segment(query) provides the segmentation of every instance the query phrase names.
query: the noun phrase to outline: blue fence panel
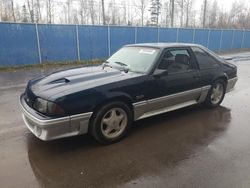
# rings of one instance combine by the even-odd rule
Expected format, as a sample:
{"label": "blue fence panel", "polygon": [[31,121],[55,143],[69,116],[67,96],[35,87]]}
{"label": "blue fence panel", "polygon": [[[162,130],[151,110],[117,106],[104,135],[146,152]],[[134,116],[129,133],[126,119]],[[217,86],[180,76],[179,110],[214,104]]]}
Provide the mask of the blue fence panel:
{"label": "blue fence panel", "polygon": [[192,43],[193,41],[193,31],[195,30],[191,29],[181,29],[183,28],[179,29],[178,38],[178,42],[188,43]]}
{"label": "blue fence panel", "polygon": [[143,27],[138,27],[137,30],[137,43],[142,43],[157,42],[158,40],[158,28],[153,28],[147,27],[149,28]]}
{"label": "blue fence panel", "polygon": [[177,38],[177,29],[175,28],[159,28],[159,42],[176,42]]}
{"label": "blue fence panel", "polygon": [[75,26],[67,25],[38,25],[38,30],[40,39],[41,57],[43,62],[58,61],[76,60],[77,58],[77,53],[76,32],[76,28]]}
{"label": "blue fence panel", "polygon": [[237,30],[235,30],[233,41],[233,43],[232,48],[235,49],[240,49],[241,48],[243,33],[243,31]]}
{"label": "blue fence panel", "polygon": [[80,56],[82,60],[86,60],[107,58],[109,56],[108,43],[108,27],[106,26],[79,26],[79,34],[80,52]]}
{"label": "blue fence panel", "polygon": [[222,30],[211,30],[210,33],[209,39],[209,43],[208,48],[212,50],[219,50],[220,48],[221,31]]}
{"label": "blue fence panel", "polygon": [[223,50],[231,49],[232,45],[233,31],[234,30],[223,30],[222,33],[221,48]]}
{"label": "blue fence panel", "polygon": [[250,31],[248,30],[249,31],[245,31],[244,35],[244,39],[242,48],[250,48]]}
{"label": "blue fence panel", "polygon": [[5,23],[1,23],[0,26],[0,65],[3,66],[9,65],[7,66],[16,65],[31,64],[38,63],[39,61],[37,45],[37,40],[36,36],[35,25],[27,24],[17,24]]}
{"label": "blue fence panel", "polygon": [[207,47],[208,41],[209,30],[207,29],[196,29],[195,32],[194,43],[202,45],[206,47]]}
{"label": "blue fence panel", "polygon": [[[216,51],[221,49],[225,50],[229,49],[250,48],[250,30],[243,31],[241,30],[226,30],[210,29],[212,30],[204,29],[194,29],[176,28],[137,27],[139,28],[130,27],[112,26],[108,29],[108,26],[90,26],[58,25],[52,25],[38,24],[38,31],[40,39],[41,57],[43,62],[50,61],[56,61],[77,60],[77,32],[76,28],[78,27],[80,55],[81,60],[100,59],[105,58],[122,46],[126,44],[153,42],[177,42],[197,43]],[[35,24],[24,24],[0,23],[0,66],[6,66],[26,64],[33,64],[39,62],[37,36]]]}
{"label": "blue fence panel", "polygon": [[135,43],[135,28],[133,27],[125,27],[114,26],[110,27],[110,42],[111,54],[112,54],[124,45],[127,44],[131,44]]}

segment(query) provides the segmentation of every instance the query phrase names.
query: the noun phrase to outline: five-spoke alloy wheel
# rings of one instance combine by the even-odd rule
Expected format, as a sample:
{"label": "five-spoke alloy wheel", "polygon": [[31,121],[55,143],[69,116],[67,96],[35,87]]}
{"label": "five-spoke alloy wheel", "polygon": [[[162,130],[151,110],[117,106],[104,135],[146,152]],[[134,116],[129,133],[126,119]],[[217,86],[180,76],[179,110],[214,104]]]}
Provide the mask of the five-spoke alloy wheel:
{"label": "five-spoke alloy wheel", "polygon": [[98,142],[102,144],[109,144],[118,141],[125,136],[129,129],[132,123],[132,111],[128,106],[128,105],[122,102],[112,102],[105,105],[96,111],[93,116],[92,119],[90,127],[90,131],[91,133]]}
{"label": "five-spoke alloy wheel", "polygon": [[224,87],[222,83],[218,82],[212,89],[211,98],[211,103],[216,105],[217,104],[220,102],[223,97],[224,93]]}
{"label": "five-spoke alloy wheel", "polygon": [[127,125],[128,118],[126,112],[121,108],[111,108],[103,117],[101,123],[101,130],[103,135],[108,138],[115,138],[122,134],[125,129]]}
{"label": "five-spoke alloy wheel", "polygon": [[207,97],[205,101],[205,105],[207,105],[209,107],[216,107],[220,105],[224,98],[226,90],[226,85],[225,81],[224,81],[220,79],[218,80],[216,80],[211,87],[210,91],[208,93]]}

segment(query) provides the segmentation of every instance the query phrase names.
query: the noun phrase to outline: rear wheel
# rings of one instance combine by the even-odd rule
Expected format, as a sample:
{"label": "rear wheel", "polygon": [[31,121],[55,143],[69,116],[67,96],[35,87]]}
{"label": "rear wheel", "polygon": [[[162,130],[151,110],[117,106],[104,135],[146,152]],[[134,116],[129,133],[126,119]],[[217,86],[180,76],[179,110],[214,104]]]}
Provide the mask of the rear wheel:
{"label": "rear wheel", "polygon": [[220,105],[224,98],[226,89],[226,85],[225,81],[224,81],[220,79],[218,80],[216,80],[210,89],[208,93],[207,97],[205,101],[205,105],[209,107],[216,107]]}
{"label": "rear wheel", "polygon": [[113,143],[118,141],[124,137],[128,131],[131,125],[132,121],[132,115],[131,110],[125,103],[121,102],[112,102],[110,103],[105,105],[96,112],[93,117],[90,128],[91,129],[91,133],[93,136],[99,143],[104,144],[108,144]]}

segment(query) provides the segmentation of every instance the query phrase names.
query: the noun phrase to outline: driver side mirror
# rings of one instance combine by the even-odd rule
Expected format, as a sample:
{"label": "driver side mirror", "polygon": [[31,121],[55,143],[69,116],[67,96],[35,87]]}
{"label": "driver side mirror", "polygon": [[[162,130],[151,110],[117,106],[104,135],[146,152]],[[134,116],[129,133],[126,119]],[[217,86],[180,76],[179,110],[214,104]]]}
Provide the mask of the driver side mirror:
{"label": "driver side mirror", "polygon": [[164,77],[162,76],[167,76],[168,74],[168,70],[164,70],[158,69],[154,72],[154,77],[157,78]]}

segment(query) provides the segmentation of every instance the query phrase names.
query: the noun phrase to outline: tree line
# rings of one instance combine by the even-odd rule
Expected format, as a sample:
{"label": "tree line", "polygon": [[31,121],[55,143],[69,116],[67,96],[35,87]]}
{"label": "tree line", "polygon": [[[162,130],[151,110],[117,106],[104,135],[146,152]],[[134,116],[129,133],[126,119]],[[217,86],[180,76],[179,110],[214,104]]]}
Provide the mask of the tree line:
{"label": "tree line", "polygon": [[219,28],[227,28],[250,29],[250,9],[244,1],[235,0],[232,5],[231,9],[227,10],[219,6],[216,0],[202,0],[202,4],[200,8],[194,7],[195,0],[136,0],[132,1],[122,0],[43,0],[25,0],[21,1],[17,0],[0,0],[0,21],[13,22],[49,23],[101,25],[122,25],[145,26],[174,27]]}

